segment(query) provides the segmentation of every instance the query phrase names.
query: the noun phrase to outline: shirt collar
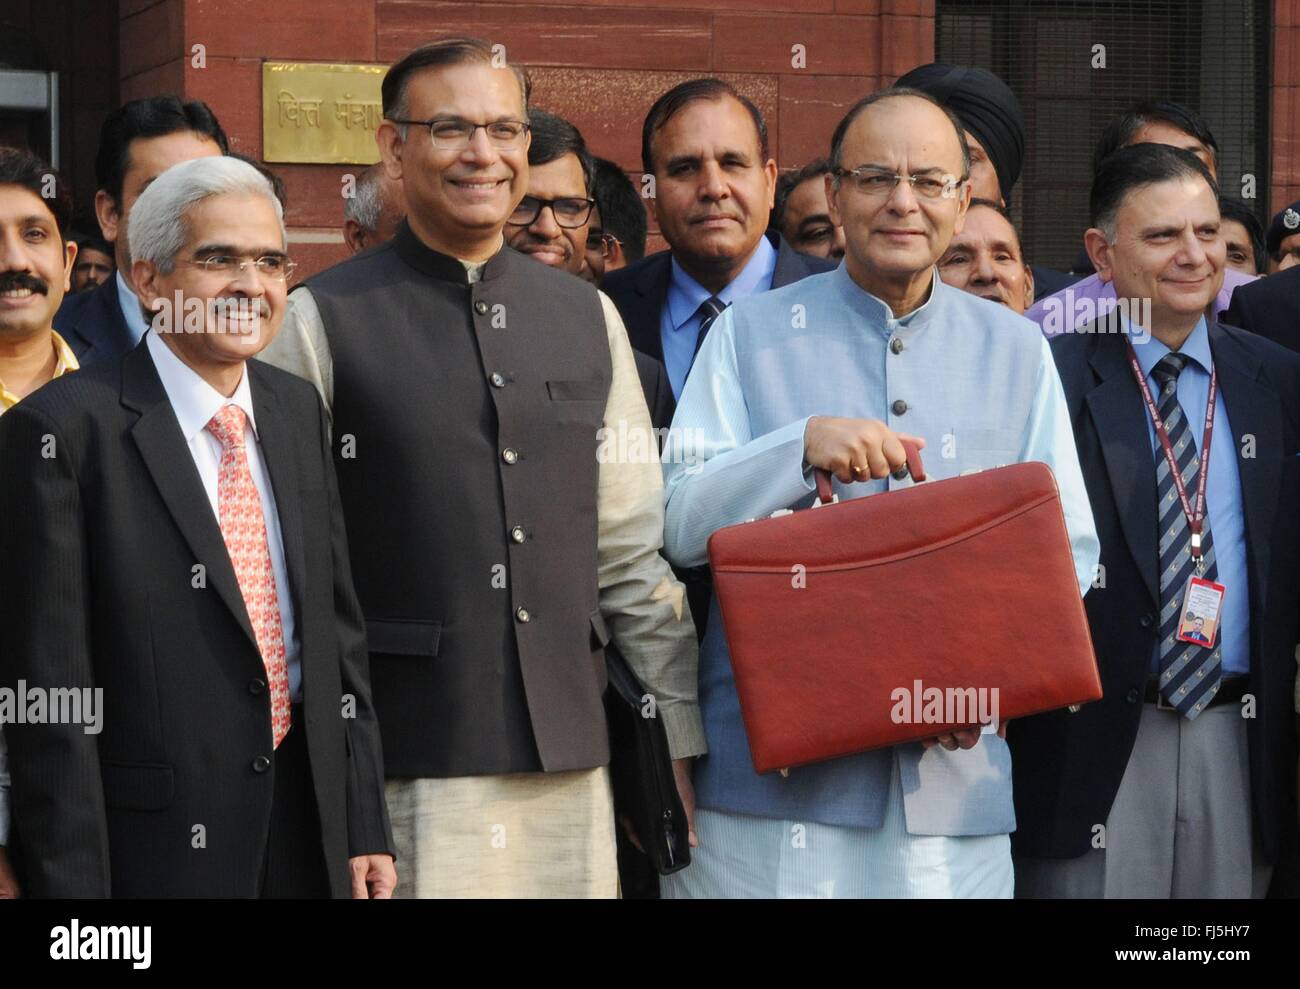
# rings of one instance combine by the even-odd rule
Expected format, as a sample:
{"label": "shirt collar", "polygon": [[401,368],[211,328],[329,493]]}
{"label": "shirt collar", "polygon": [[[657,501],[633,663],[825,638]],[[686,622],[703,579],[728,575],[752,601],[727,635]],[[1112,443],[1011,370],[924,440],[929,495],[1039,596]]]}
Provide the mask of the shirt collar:
{"label": "shirt collar", "polygon": [[53,377],[57,378],[68,372],[78,370],[79,363],[73,351],[57,331],[51,331],[54,349],[57,357],[57,362]]}
{"label": "shirt collar", "polygon": [[[1140,366],[1146,376],[1150,377],[1153,369],[1162,358],[1171,352],[1169,347],[1152,335],[1145,332],[1138,334],[1128,332],[1126,317],[1121,316],[1125,321],[1125,334],[1132,344]],[[1208,374],[1213,361],[1211,353],[1206,319],[1202,316],[1178,352],[1189,358]]]}
{"label": "shirt collar", "polygon": [[149,325],[143,314],[139,299],[126,282],[120,269],[115,274],[117,289],[118,303],[134,343],[138,344],[148,330]]}
{"label": "shirt collar", "polygon": [[148,332],[145,338],[148,349],[180,426],[184,439],[188,443],[205,430],[208,424],[221,408],[228,404],[235,404],[243,410],[256,438],[257,430],[246,363],[239,384],[231,398],[223,396],[177,356],[154,332]]}
{"label": "shirt collar", "polygon": [[[716,294],[725,305],[771,288],[777,260],[777,251],[767,236],[763,236],[750,259],[732,281]],[[668,311],[674,331],[687,325],[697,313],[701,304],[715,294],[700,284],[679,265],[677,259],[673,256],[667,300]]]}
{"label": "shirt collar", "polygon": [[842,261],[833,274],[834,283],[850,308],[864,316],[869,322],[890,333],[895,325],[908,327],[915,323],[924,323],[938,296],[947,291],[953,291],[938,278],[936,269],[931,267],[931,285],[925,302],[915,310],[897,318],[888,304],[859,286],[848,272],[846,262]]}

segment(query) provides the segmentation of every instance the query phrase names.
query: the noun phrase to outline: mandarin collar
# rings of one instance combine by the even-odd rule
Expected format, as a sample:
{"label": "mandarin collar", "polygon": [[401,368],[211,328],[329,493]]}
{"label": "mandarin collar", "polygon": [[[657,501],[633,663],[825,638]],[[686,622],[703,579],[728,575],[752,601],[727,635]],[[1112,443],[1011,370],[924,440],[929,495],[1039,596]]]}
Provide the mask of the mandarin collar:
{"label": "mandarin collar", "polygon": [[[428,247],[411,229],[408,222],[404,217],[392,241],[393,249],[402,260],[419,273],[439,280],[464,285],[470,285],[469,273],[460,259]],[[480,281],[490,281],[500,275],[508,262],[509,253],[502,238],[502,246],[483,265]]]}
{"label": "mandarin collar", "polygon": [[921,329],[928,323],[930,315],[936,310],[936,299],[951,289],[937,277],[937,269],[931,267],[931,284],[926,300],[916,310],[897,318],[887,303],[863,289],[848,272],[846,262],[841,261],[840,266],[832,273],[833,283],[850,309],[863,316],[872,327],[888,336],[901,329]]}

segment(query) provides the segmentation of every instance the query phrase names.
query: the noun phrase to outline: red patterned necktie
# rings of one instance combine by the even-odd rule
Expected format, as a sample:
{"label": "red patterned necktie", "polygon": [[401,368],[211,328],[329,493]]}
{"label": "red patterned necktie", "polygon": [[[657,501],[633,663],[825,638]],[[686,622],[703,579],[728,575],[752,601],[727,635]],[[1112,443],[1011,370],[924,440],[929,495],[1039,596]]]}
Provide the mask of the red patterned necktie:
{"label": "red patterned necktie", "polygon": [[278,747],[290,728],[291,718],[288,674],[276,583],[269,550],[261,499],[251,474],[244,442],[246,415],[237,405],[229,404],[221,408],[206,426],[222,445],[218,484],[219,524],[266,670],[270,693],[274,745]]}

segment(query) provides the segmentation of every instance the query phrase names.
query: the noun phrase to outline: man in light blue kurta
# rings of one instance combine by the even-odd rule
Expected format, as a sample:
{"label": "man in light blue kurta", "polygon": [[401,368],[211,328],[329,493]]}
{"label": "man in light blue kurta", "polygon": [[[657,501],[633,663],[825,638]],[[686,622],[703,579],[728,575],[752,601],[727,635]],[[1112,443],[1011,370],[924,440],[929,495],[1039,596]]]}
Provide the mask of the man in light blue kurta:
{"label": "man in light blue kurta", "polygon": [[[734,304],[720,316],[706,339],[679,403],[673,429],[693,438],[692,456],[666,465],[666,555],[678,566],[706,563],[708,536],[721,527],[812,503],[814,487],[808,456],[812,416],[881,422],[896,432],[926,439],[925,472],[935,480],[1020,461],[1043,461],[1056,473],[1082,593],[1092,582],[1099,548],[1058,376],[1047,344],[1036,325],[1001,306],[944,285],[932,263],[946,245],[943,209],[964,211],[964,204],[926,203],[896,178],[888,193],[859,182],[861,164],[837,190],[850,248],[840,268]],[[694,767],[698,843],[691,867],[662,881],[664,896],[1011,896],[1012,879],[1008,834],[1014,827],[1009,750],[1000,735],[985,732],[970,749],[908,744],[760,777],[753,768],[732,675],[724,629],[714,610],[701,651],[700,699],[710,754]],[[908,243],[901,249],[930,260],[914,272],[916,300],[902,317],[857,282],[878,256],[889,264],[900,236],[861,250],[855,266],[854,246],[870,245],[881,222],[927,229],[927,217],[940,231],[927,249]],[[891,134],[918,133],[938,108],[886,98],[869,106],[875,128]],[[921,175],[936,142],[858,156]],[[911,480],[867,479],[836,486],[841,499],[909,486]],[[1025,663],[1052,663],[1051,654],[1020,657]],[[865,216],[843,201],[851,188]]]}

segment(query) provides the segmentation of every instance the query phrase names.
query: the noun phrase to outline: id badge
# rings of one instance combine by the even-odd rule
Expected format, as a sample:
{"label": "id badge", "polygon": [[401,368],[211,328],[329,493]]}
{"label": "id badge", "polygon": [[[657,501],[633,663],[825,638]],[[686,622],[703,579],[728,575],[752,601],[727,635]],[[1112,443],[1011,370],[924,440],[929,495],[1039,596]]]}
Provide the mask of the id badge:
{"label": "id badge", "polygon": [[1185,591],[1183,607],[1179,617],[1177,640],[1199,645],[1205,648],[1211,648],[1215,642],[1226,586],[1202,578],[1191,577]]}

